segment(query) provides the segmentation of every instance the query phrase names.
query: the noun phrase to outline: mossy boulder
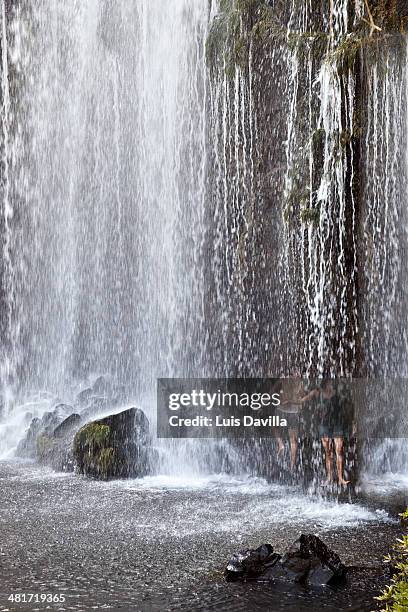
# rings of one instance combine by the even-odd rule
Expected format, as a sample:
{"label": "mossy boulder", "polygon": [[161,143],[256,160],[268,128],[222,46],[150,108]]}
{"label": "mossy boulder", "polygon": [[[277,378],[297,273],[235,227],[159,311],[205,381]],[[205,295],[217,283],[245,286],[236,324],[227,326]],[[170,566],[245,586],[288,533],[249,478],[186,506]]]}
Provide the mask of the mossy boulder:
{"label": "mossy boulder", "polygon": [[149,422],[143,411],[133,407],[119,413],[89,423],[84,426],[76,433],[73,444],[73,453],[77,470],[81,474],[104,480],[115,478],[126,478],[146,475],[148,468],[148,462],[150,440],[149,431]]}

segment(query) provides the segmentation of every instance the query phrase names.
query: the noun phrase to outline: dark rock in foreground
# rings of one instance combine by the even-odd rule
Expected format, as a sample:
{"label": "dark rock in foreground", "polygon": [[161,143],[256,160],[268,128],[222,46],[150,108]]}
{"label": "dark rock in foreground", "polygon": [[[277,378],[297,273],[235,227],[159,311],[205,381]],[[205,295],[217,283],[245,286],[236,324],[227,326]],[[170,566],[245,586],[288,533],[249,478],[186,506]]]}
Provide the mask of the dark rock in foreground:
{"label": "dark rock in foreground", "polygon": [[228,563],[223,575],[227,581],[245,581],[254,580],[263,582],[277,580],[283,580],[312,585],[329,585],[340,582],[346,577],[347,569],[337,554],[330,550],[322,540],[313,534],[302,534],[290,547],[282,557],[278,554],[273,552],[273,547],[269,544],[264,544],[258,548],[244,550],[234,555]]}
{"label": "dark rock in foreground", "polygon": [[148,455],[150,442],[149,429],[149,423],[143,411],[137,408],[131,408],[121,412],[87,424],[79,430],[75,436],[73,447],[73,453],[78,472],[85,475],[105,480],[115,478],[124,478],[142,476],[148,472]]}
{"label": "dark rock in foreground", "polygon": [[264,544],[256,549],[247,549],[234,554],[228,563],[224,572],[224,576],[227,582],[253,580],[258,578],[263,574],[280,559],[280,555],[273,553],[273,547],[269,544]]}

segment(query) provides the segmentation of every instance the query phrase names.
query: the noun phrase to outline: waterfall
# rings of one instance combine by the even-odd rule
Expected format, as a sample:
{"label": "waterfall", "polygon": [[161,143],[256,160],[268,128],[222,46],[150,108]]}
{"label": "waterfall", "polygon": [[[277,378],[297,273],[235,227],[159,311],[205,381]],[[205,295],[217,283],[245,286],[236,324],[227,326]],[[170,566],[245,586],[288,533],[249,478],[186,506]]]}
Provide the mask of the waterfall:
{"label": "waterfall", "polygon": [[[210,216],[214,219],[211,230],[214,252],[211,281],[213,285],[214,297],[211,306],[214,312],[222,314],[217,327],[211,330],[215,356],[214,371],[223,376],[254,375],[261,372],[257,363],[258,355],[254,350],[252,329],[256,324],[256,316],[251,298],[253,287],[256,233],[260,228],[255,226],[261,218],[257,215],[256,188],[254,181],[254,165],[256,161],[256,112],[254,106],[251,49],[246,50],[248,64],[242,67],[231,55],[229,47],[229,34],[217,41],[218,29],[224,25],[218,23],[216,14],[207,50],[212,74],[210,79],[211,127],[213,146],[211,170],[212,184]],[[244,37],[246,25],[242,17],[234,26]]]}
{"label": "waterfall", "polygon": [[408,373],[407,308],[408,274],[406,252],[407,248],[408,150],[408,125],[407,120],[408,86],[408,37],[393,36],[389,41],[385,49],[375,49],[377,62],[370,56],[365,57],[367,78],[365,95],[368,102],[365,118],[366,125],[363,149],[366,162],[363,169],[362,181],[364,222],[363,227],[363,255],[364,259],[362,284],[364,288],[363,309],[363,330],[367,352],[367,369],[369,374],[385,381],[382,392],[370,397],[371,404],[393,414],[398,406],[402,403],[401,423],[394,437],[376,441],[368,450],[367,469],[374,474],[407,472],[406,433],[404,416],[406,409],[404,393],[390,402],[390,398],[403,386]]}
{"label": "waterfall", "polygon": [[[406,242],[407,152],[406,88],[406,35],[401,35],[398,8],[390,8],[390,17],[374,9],[374,20],[381,20],[383,34],[374,36],[364,1],[337,0],[320,7],[294,1],[283,7],[279,1],[219,3],[210,32],[210,58],[212,70],[212,106],[215,158],[214,185],[220,249],[216,265],[218,301],[223,315],[218,337],[223,338],[220,356],[238,372],[284,375],[296,371],[309,375],[359,377],[406,376],[406,264],[403,254]],[[246,221],[254,216],[256,229],[252,232],[252,267],[247,285],[241,240]],[[382,405],[391,411],[388,384],[384,383],[381,395],[368,397],[374,415]],[[247,157],[247,141],[255,155],[255,163],[247,163],[247,174],[242,173],[242,163]],[[249,365],[241,344],[231,341],[238,326],[249,356]],[[387,444],[381,442],[378,461],[370,450],[371,461],[380,464]],[[400,453],[402,469],[406,469],[405,455]],[[240,308],[244,302],[246,317]]]}
{"label": "waterfall", "polygon": [[13,215],[13,207],[10,196],[10,175],[11,153],[10,131],[11,115],[9,72],[8,66],[9,58],[7,23],[6,0],[1,2],[1,58],[2,62],[1,77],[1,125],[2,129],[1,150],[1,183],[2,205],[2,256],[1,283],[2,289],[0,303],[3,314],[2,321],[2,350],[0,354],[0,379],[2,383],[2,388],[5,412],[7,413],[10,401],[9,384],[13,374],[14,340],[12,329],[14,329],[13,315],[14,295],[13,266],[11,254],[11,222]]}
{"label": "waterfall", "polygon": [[[14,268],[16,337],[15,383],[22,389],[51,389],[62,395],[74,383],[94,373],[108,373],[137,392],[153,389],[156,377],[192,371],[200,364],[205,345],[190,347],[189,337],[200,337],[203,316],[202,263],[206,169],[206,89],[204,51],[207,22],[206,1],[147,2],[110,4],[91,0],[84,2],[57,2],[30,7],[23,5],[13,21],[20,41],[13,79],[21,113],[15,133],[7,134],[10,105],[6,56],[3,52],[4,211],[6,268]],[[12,138],[17,151],[13,177],[9,177],[7,157]],[[10,192],[18,204],[18,221],[11,227]],[[3,37],[5,41],[5,11],[3,2]]]}
{"label": "waterfall", "polygon": [[209,15],[207,0],[176,0],[170,3],[154,0],[109,3],[102,0],[39,2],[35,6],[22,0],[12,7],[6,0],[2,1],[2,229],[2,339],[1,382],[12,413],[0,427],[1,445],[12,449],[28,424],[27,417],[38,416],[60,401],[71,402],[77,392],[101,373],[108,376],[125,397],[144,406],[153,420],[157,377],[203,375],[206,366],[205,293],[204,257],[206,230],[205,197],[207,189],[208,105],[205,49]]}
{"label": "waterfall", "polygon": [[406,377],[408,373],[407,350],[406,304],[408,275],[406,258],[403,254],[407,247],[407,214],[406,205],[408,193],[408,159],[407,122],[408,66],[407,41],[396,38],[381,53],[382,62],[370,63],[370,59],[366,58],[368,76],[366,85],[368,105],[366,116],[367,126],[364,141],[364,153],[366,160],[363,177],[363,200],[366,204],[364,211],[364,281],[365,289],[364,310],[364,330],[367,346],[367,358],[369,370],[377,376],[390,377]]}
{"label": "waterfall", "polygon": [[[15,419],[19,402],[73,397],[80,387],[102,373],[110,376],[132,401],[152,404],[157,377],[256,376],[404,377],[407,373],[407,262],[403,255],[407,243],[408,127],[406,108],[408,96],[407,43],[398,7],[388,16],[376,10],[368,16],[364,0],[332,0],[327,3],[272,0],[141,0],[137,2],[96,0],[10,3],[1,1],[1,203],[2,264],[1,268],[2,354],[0,375],[5,403]],[[378,465],[383,465],[386,442],[369,448]]]}

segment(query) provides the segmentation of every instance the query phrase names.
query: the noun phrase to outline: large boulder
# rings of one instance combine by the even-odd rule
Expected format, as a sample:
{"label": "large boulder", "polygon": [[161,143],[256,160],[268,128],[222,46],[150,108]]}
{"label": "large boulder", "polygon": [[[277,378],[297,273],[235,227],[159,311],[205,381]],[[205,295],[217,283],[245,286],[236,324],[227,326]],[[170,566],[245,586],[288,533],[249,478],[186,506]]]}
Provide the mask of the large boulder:
{"label": "large boulder", "polygon": [[256,549],[248,549],[235,554],[228,563],[224,572],[224,576],[227,581],[243,581],[254,580],[263,582],[281,580],[318,586],[323,585],[331,585],[342,581],[346,577],[347,569],[337,554],[330,550],[322,540],[313,534],[302,534],[289,548],[283,556],[273,552],[273,547],[269,544],[264,544]]}
{"label": "large boulder", "polygon": [[150,439],[149,430],[149,422],[143,411],[137,408],[133,407],[118,413],[89,423],[82,427],[75,435],[73,446],[73,452],[77,470],[81,474],[104,480],[115,478],[124,478],[142,476],[148,472]]}

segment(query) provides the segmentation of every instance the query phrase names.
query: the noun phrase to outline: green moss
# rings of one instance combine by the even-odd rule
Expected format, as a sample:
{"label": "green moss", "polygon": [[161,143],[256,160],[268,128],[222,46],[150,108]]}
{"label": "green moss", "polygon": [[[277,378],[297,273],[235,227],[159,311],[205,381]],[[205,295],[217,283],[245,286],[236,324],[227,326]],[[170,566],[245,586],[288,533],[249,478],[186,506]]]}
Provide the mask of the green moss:
{"label": "green moss", "polygon": [[284,41],[287,31],[275,20],[273,12],[270,6],[260,6],[258,10],[257,18],[252,26],[251,33],[252,38],[260,43],[266,42],[269,38]]}
{"label": "green moss", "polygon": [[208,34],[206,42],[206,53],[207,61],[210,67],[213,68],[220,62],[223,51],[227,38],[228,23],[225,15],[222,14],[214,18],[214,19]]}
{"label": "green moss", "polygon": [[97,422],[93,422],[86,425],[79,430],[75,436],[73,446],[73,450],[79,469],[81,473],[96,476],[103,479],[108,479],[114,473],[115,459],[115,452],[111,445],[111,430],[109,426]]}
{"label": "green moss", "polygon": [[115,452],[113,448],[109,447],[110,448],[105,448],[100,451],[97,459],[100,467],[100,473],[104,478],[108,478],[110,474],[112,474],[114,469],[115,461]]}
{"label": "green moss", "polygon": [[229,79],[233,77],[238,66],[243,72],[248,67],[250,46],[255,37],[259,40],[267,37],[274,25],[271,7],[263,0],[226,0],[221,2],[219,14],[213,20],[206,42],[206,51],[207,61],[211,69],[223,68]]}
{"label": "green moss", "polygon": [[339,75],[343,76],[355,69],[356,62],[363,53],[365,61],[375,62],[381,59],[384,46],[394,39],[396,34],[406,34],[408,30],[408,16],[399,15],[397,9],[397,3],[389,0],[381,0],[376,2],[368,1],[372,20],[366,10],[362,20],[353,31],[343,37],[327,56],[329,62],[336,66]]}
{"label": "green moss", "polygon": [[[407,534],[398,539],[390,555],[385,558],[386,562],[391,564],[395,571],[390,585],[385,588],[383,592],[377,599],[385,604],[385,608],[381,608],[385,612],[406,612],[408,609],[408,534]],[[408,520],[408,510],[400,516],[404,520]]]}
{"label": "green moss", "polygon": [[364,44],[368,43],[369,38],[365,36],[361,36],[359,33],[356,32],[345,35],[331,53],[328,54],[327,58],[328,62],[333,64],[336,68],[338,73],[340,76],[348,73],[354,70],[356,61],[362,48],[363,48]]}
{"label": "green moss", "polygon": [[102,448],[106,445],[110,435],[110,427],[106,425],[103,425],[97,422],[93,422],[86,425],[79,430],[75,436],[74,441],[74,449],[80,447],[94,450]]}
{"label": "green moss", "polygon": [[326,32],[318,31],[308,31],[304,32],[286,31],[285,38],[286,43],[291,50],[295,52],[295,50],[301,59],[312,58],[319,61],[326,52],[328,44],[328,36]]}
{"label": "green moss", "polygon": [[320,212],[319,208],[303,208],[300,212],[300,219],[302,223],[309,224],[318,225],[320,220]]}
{"label": "green moss", "polygon": [[249,52],[252,42],[261,47],[266,44],[277,42],[281,45],[286,45],[301,58],[312,58],[316,61],[321,61],[325,57],[327,61],[335,65],[340,76],[344,75],[353,70],[362,50],[372,50],[375,55],[378,51],[378,46],[385,37],[398,33],[408,33],[408,17],[398,15],[396,3],[388,0],[370,1],[370,11],[374,24],[378,27],[373,30],[367,10],[363,18],[353,31],[346,34],[334,47],[330,49],[330,37],[327,31],[297,31],[289,30],[282,26],[275,10],[264,0],[221,0],[219,14],[214,18],[207,40],[207,58],[210,68],[224,68],[229,77],[234,76],[237,65],[242,71],[248,66]]}
{"label": "green moss", "polygon": [[352,141],[353,136],[350,130],[349,129],[345,129],[340,132],[339,137],[340,146],[345,149]]}

